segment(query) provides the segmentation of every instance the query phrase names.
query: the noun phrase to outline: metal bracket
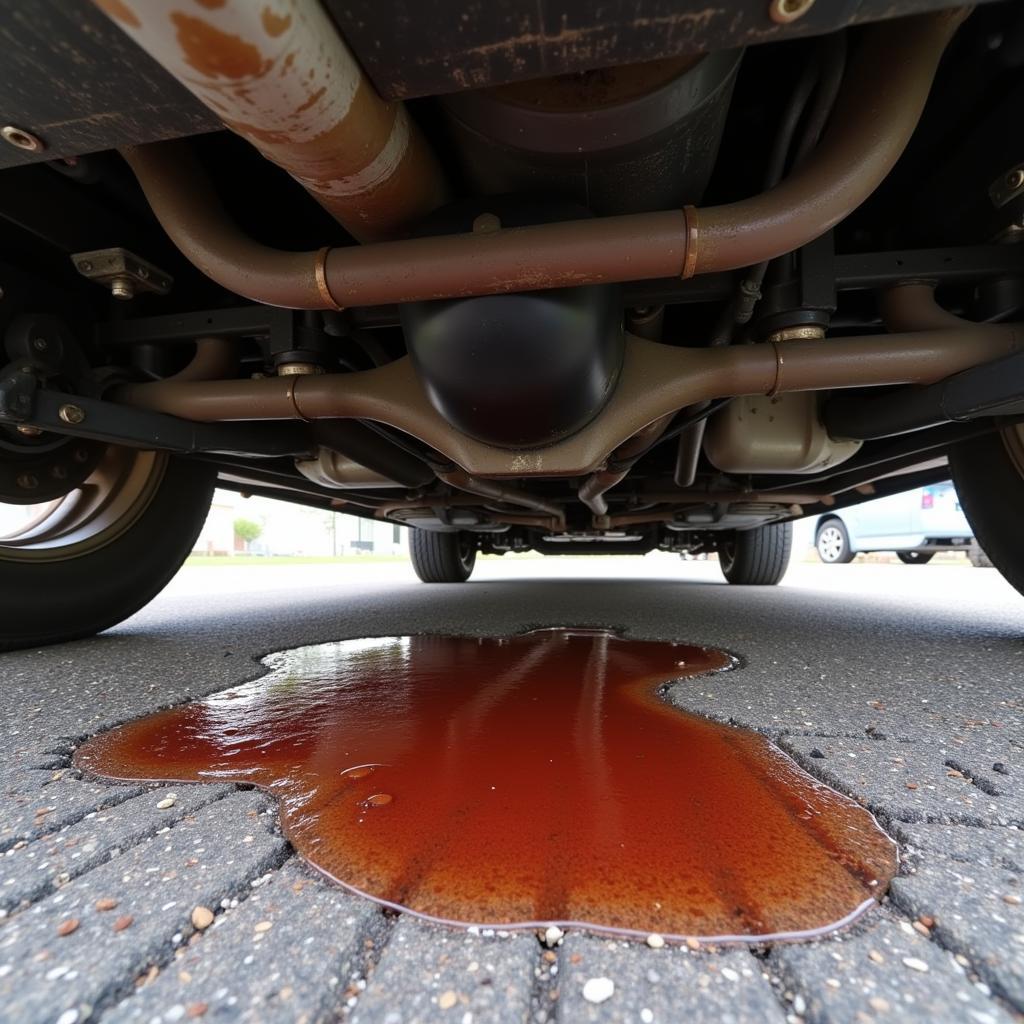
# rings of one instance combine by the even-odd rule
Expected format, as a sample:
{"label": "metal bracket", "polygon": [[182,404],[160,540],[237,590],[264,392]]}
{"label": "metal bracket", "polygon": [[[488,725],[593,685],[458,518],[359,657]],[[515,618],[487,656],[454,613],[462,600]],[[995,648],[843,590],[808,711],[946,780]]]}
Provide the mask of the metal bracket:
{"label": "metal bracket", "polygon": [[115,444],[187,454],[209,452],[257,457],[299,456],[310,457],[316,448],[304,423],[200,423],[102,400],[48,390],[29,391],[25,405],[23,374],[16,371],[0,376],[0,422],[27,423],[43,431]]}
{"label": "metal bracket", "polygon": [[124,300],[131,299],[137,292],[144,291],[163,295],[169,291],[173,283],[173,278],[150,262],[121,247],[113,247],[72,254],[72,260],[78,272],[88,279],[108,287],[115,298]]}
{"label": "metal bracket", "polygon": [[0,376],[0,421],[24,423],[31,417],[34,407],[34,399],[38,386],[37,378],[29,367],[8,366]]}

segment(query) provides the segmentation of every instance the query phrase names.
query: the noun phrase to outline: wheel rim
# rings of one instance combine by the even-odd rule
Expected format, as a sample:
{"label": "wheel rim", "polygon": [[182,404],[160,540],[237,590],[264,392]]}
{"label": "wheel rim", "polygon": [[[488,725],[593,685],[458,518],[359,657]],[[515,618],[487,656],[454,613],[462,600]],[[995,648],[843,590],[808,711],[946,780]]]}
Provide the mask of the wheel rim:
{"label": "wheel rim", "polygon": [[837,562],[842,556],[845,545],[842,533],[837,526],[826,526],[819,534],[817,546],[820,557],[827,562]]}
{"label": "wheel rim", "polygon": [[458,556],[460,564],[465,571],[470,571],[473,567],[475,562],[476,550],[475,541],[460,536],[458,544]]}
{"label": "wheel rim", "polygon": [[731,569],[736,557],[736,542],[732,540],[722,542],[719,548],[719,560],[723,570],[727,572]]}
{"label": "wheel rim", "polygon": [[150,504],[166,471],[168,460],[164,453],[138,451],[112,446],[104,454],[96,468],[83,483],[63,497],[39,506],[27,506],[24,521],[14,527],[0,531],[0,561],[54,562],[80,557],[110,543],[131,527]]}

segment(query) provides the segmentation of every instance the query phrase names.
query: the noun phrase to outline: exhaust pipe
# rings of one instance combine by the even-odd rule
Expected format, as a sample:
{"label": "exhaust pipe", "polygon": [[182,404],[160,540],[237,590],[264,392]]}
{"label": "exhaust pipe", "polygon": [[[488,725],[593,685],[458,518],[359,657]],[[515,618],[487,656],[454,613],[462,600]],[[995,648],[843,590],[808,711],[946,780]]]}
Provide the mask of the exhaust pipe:
{"label": "exhaust pipe", "polygon": [[317,0],[230,0],[187,5],[175,0],[94,0],[114,22],[237,134],[251,142],[265,157],[290,173],[356,239],[364,242],[392,238],[445,200],[441,168],[402,103],[384,102],[367,79]]}
{"label": "exhaust pipe", "polygon": [[[952,9],[883,23],[869,28],[844,80],[830,129],[808,159],[780,185],[748,200],[717,207],[677,210],[388,242],[361,248],[333,248],[314,253],[285,253],[255,245],[231,223],[197,172],[181,173],[188,154],[180,143],[162,143],[123,150],[164,229],[185,255],[225,288],[257,301],[297,308],[321,309],[462,297],[587,284],[633,281],[737,269],[787,253],[821,235],[859,206],[885,178],[905,148],[921,115],[941,55],[968,10]],[[277,154],[284,167],[292,146],[286,142]]]}

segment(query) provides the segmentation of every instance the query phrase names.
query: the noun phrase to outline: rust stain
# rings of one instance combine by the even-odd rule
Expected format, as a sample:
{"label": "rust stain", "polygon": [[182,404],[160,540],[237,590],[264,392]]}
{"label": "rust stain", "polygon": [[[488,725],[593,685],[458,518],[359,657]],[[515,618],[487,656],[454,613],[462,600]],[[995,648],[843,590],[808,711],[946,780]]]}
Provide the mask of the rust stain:
{"label": "rust stain", "polygon": [[263,27],[266,32],[271,38],[275,38],[283,34],[291,25],[292,19],[290,14],[278,15],[268,7],[264,7],[261,13],[261,19]]}
{"label": "rust stain", "polygon": [[132,9],[122,0],[95,0],[96,5],[114,20],[133,28],[141,28],[141,21]]}
{"label": "rust stain", "polygon": [[225,6],[226,0],[195,0],[195,2],[204,8],[213,10]]}
{"label": "rust stain", "polygon": [[235,35],[228,34],[201,19],[178,12],[173,12],[171,19],[177,31],[177,40],[188,64],[201,74],[211,77],[221,76],[232,79],[255,77],[265,72],[272,62],[264,61],[257,47]]}
{"label": "rust stain", "polygon": [[310,95],[307,100],[302,103],[295,111],[296,114],[300,113],[308,109],[316,103],[326,92],[326,87],[322,87]]}

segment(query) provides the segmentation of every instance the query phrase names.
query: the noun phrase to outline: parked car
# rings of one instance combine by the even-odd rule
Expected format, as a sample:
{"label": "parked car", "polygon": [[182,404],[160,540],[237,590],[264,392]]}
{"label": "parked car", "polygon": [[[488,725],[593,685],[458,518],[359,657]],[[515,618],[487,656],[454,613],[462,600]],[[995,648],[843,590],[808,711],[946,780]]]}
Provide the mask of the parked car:
{"label": "parked car", "polygon": [[832,564],[849,563],[859,552],[893,551],[905,564],[926,564],[938,551],[965,550],[975,564],[989,564],[976,544],[952,482],[942,482],[873,500],[820,517],[815,528],[815,546],[821,561]]}

